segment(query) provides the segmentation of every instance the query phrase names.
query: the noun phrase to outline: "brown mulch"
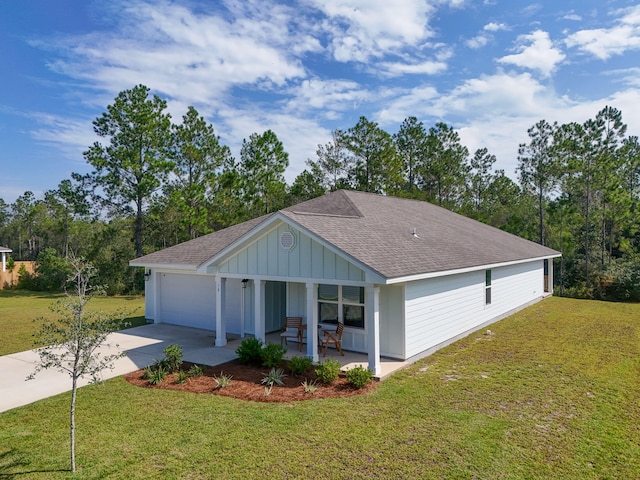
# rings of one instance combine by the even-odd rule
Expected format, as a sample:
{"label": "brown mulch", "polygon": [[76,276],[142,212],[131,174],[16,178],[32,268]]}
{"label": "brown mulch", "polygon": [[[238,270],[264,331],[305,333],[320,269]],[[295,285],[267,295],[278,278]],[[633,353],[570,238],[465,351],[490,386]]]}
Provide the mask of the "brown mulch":
{"label": "brown mulch", "polygon": [[[283,379],[284,386],[274,385],[269,395],[265,395],[265,386],[260,382],[269,373],[270,368],[245,365],[235,360],[213,367],[204,367],[204,375],[187,379],[183,384],[176,383],[177,374],[168,375],[160,385],[151,385],[143,378],[143,370],[138,370],[125,375],[125,379],[131,384],[142,387],[183,391],[202,394],[222,395],[248,401],[265,402],[287,402],[328,398],[338,398],[362,394],[372,390],[377,387],[378,381],[371,381],[363,389],[356,389],[349,384],[345,376],[341,372],[339,379],[328,386],[317,381],[317,390],[313,393],[306,393],[301,382],[316,380],[314,368],[309,369],[304,375],[296,376],[290,373],[284,361],[282,367],[287,375]],[[218,388],[214,378],[222,373],[226,376],[232,375],[231,384],[224,388]],[[185,372],[193,365],[184,361],[182,368]]]}

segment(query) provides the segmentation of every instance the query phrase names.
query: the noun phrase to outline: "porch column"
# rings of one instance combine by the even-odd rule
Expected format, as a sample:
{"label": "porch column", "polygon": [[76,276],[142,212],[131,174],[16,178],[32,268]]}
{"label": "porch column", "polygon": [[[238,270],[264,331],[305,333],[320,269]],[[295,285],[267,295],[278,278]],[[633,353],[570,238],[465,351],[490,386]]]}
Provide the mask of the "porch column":
{"label": "porch column", "polygon": [[2,252],[2,272],[5,272],[6,270],[6,253],[4,252]]}
{"label": "porch column", "polygon": [[368,366],[373,375],[379,375],[381,372],[380,358],[379,317],[379,288],[372,285],[365,287],[366,306],[365,310],[367,334],[368,356]]}
{"label": "porch column", "polygon": [[549,257],[548,262],[548,293],[552,295],[554,291],[554,259]]}
{"label": "porch column", "polygon": [[314,363],[319,361],[318,346],[318,304],[317,300],[318,284],[309,282],[306,282],[306,306],[307,328],[307,356],[313,359]]}
{"label": "porch column", "polygon": [[255,320],[254,331],[255,337],[263,342],[266,340],[265,335],[265,287],[266,281],[262,280],[254,280],[254,298],[255,302],[254,306],[255,316]]}
{"label": "porch column", "polygon": [[216,334],[215,347],[222,347],[227,344],[226,331],[226,324],[224,316],[225,309],[226,287],[226,279],[218,275],[215,277],[216,289]]}

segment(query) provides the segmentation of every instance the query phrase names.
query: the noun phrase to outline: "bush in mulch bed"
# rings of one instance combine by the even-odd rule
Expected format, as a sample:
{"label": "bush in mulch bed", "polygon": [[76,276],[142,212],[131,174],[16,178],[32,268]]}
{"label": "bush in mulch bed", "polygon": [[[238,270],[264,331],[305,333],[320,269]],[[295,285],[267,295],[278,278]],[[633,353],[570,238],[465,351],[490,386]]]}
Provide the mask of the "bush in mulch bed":
{"label": "bush in mulch bed", "polygon": [[[133,385],[150,388],[157,388],[227,396],[244,400],[262,402],[286,402],[327,398],[337,398],[361,394],[371,391],[377,386],[378,382],[369,382],[364,387],[359,389],[351,385],[343,373],[332,383],[326,384],[319,381],[315,373],[315,367],[310,367],[306,372],[297,375],[291,374],[286,361],[280,365],[289,375],[282,377],[282,386],[274,385],[269,394],[265,395],[265,389],[262,381],[269,373],[269,368],[242,364],[238,360],[234,360],[214,367],[203,367],[203,376],[192,376],[182,383],[178,382],[179,373],[168,374],[163,381],[155,385],[151,385],[143,376],[144,370],[135,371],[125,376],[126,380]],[[306,382],[317,381],[317,388],[313,393],[306,392],[302,384]],[[216,379],[223,375],[232,378],[224,388],[220,388]],[[184,361],[182,369],[188,371],[194,365]]]}

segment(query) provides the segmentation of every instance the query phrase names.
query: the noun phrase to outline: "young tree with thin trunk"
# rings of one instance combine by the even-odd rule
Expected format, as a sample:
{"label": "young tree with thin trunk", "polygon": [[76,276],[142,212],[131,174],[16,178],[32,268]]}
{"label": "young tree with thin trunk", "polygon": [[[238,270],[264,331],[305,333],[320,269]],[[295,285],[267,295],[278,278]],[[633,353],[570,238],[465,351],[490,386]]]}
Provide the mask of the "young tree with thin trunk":
{"label": "young tree with thin trunk", "polygon": [[115,360],[123,356],[123,353],[104,354],[99,347],[111,347],[105,343],[109,334],[125,326],[123,322],[126,313],[106,315],[100,312],[86,308],[89,301],[104,290],[100,287],[94,286],[91,282],[96,273],[95,268],[84,259],[71,257],[69,261],[70,270],[69,281],[73,286],[72,293],[67,292],[66,297],[54,304],[50,309],[59,317],[53,320],[41,319],[42,323],[37,339],[39,359],[34,371],[26,380],[33,379],[40,371],[52,368],[69,375],[71,379],[70,424],[70,453],[71,471],[76,472],[75,449],[75,411],[78,383],[80,379],[88,377],[93,382],[99,382],[102,370],[113,368]]}

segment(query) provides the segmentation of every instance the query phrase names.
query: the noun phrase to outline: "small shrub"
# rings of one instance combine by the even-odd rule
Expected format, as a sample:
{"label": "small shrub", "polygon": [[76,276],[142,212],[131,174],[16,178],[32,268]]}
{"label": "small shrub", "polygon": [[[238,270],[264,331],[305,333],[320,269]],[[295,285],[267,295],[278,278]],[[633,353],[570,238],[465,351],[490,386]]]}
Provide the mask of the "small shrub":
{"label": "small shrub", "polygon": [[302,375],[307,372],[309,368],[311,368],[313,361],[311,357],[294,356],[289,360],[288,365],[289,369],[293,375]]}
{"label": "small shrub", "polygon": [[189,377],[194,377],[201,376],[204,374],[204,370],[202,366],[195,364],[190,367],[190,368],[187,373]]}
{"label": "small shrub", "polygon": [[231,379],[233,378],[232,375],[224,375],[222,371],[219,376],[213,378],[216,383],[216,388],[220,388],[221,389],[231,385]]}
{"label": "small shrub", "polygon": [[272,368],[265,378],[260,382],[268,387],[272,387],[275,385],[284,386],[282,379],[288,375],[285,374],[283,369]]}
{"label": "small shrub", "polygon": [[148,383],[152,385],[157,385],[161,383],[165,378],[168,372],[162,368],[147,367],[143,376],[147,379]]}
{"label": "small shrub", "polygon": [[163,351],[165,355],[164,363],[167,370],[172,373],[177,372],[180,368],[182,364],[183,351],[180,345],[175,344],[171,345],[168,345]]}
{"label": "small shrub", "polygon": [[315,371],[318,378],[322,383],[329,384],[337,380],[339,376],[341,367],[340,363],[334,359],[330,359],[318,365]]}
{"label": "small shrub", "polygon": [[306,393],[314,394],[317,391],[318,387],[316,380],[312,380],[310,381],[305,379],[305,381],[303,381],[301,385],[303,386],[305,394]]}
{"label": "small shrub", "polygon": [[261,352],[263,344],[261,340],[254,338],[246,338],[235,351],[239,361],[244,364],[250,364],[261,365],[262,359]]}
{"label": "small shrub", "polygon": [[176,379],[176,383],[179,384],[184,384],[187,380],[189,377],[188,373],[182,370],[180,370],[177,375]]}
{"label": "small shrub", "polygon": [[281,345],[275,344],[269,344],[263,347],[261,351],[261,356],[262,366],[267,367],[278,367],[281,363],[284,355],[287,351]]}
{"label": "small shrub", "polygon": [[345,375],[349,383],[355,387],[359,389],[363,388],[366,385],[374,378],[370,370],[360,365],[346,371]]}

